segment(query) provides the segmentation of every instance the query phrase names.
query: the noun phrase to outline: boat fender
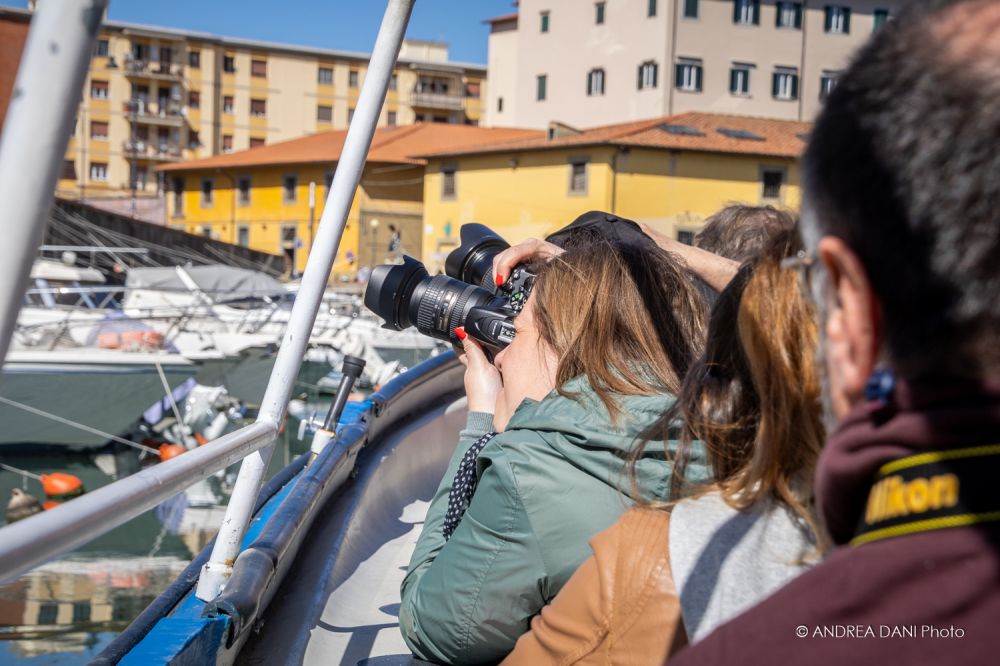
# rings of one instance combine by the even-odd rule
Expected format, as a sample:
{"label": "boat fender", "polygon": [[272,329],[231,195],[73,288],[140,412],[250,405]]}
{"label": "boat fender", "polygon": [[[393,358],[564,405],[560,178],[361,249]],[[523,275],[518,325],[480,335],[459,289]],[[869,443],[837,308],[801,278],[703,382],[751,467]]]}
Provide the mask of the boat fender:
{"label": "boat fender", "polygon": [[56,472],[46,475],[41,475],[41,482],[47,499],[62,502],[84,494],[85,490],[81,480],[77,477],[71,474]]}
{"label": "boat fender", "polygon": [[161,462],[165,462],[182,454],[187,450],[182,444],[176,444],[164,443],[159,446],[159,456]]}
{"label": "boat fender", "polygon": [[238,567],[234,563],[233,574],[227,583],[223,595],[205,605],[203,617],[211,618],[228,617],[230,621],[227,628],[226,647],[230,648],[238,637],[242,635],[259,615],[262,597],[269,587],[267,583],[274,576],[275,570],[274,553],[269,549],[251,546],[237,557]]}
{"label": "boat fender", "polygon": [[37,498],[30,494],[25,492],[18,488],[11,489],[11,498],[7,506],[6,513],[6,521],[9,524],[28,517],[42,511],[43,507]]}

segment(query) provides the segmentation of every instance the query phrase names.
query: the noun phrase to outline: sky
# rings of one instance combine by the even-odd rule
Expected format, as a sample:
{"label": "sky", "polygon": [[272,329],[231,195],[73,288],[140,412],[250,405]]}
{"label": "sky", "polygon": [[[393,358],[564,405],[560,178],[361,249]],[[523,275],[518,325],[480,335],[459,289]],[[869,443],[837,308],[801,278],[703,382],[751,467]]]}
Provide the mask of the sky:
{"label": "sky", "polygon": [[[386,5],[384,1],[374,0],[111,0],[108,16],[112,20],[203,31],[219,35],[334,49],[370,52]],[[416,0],[407,33],[408,38],[449,42],[449,60],[486,64],[488,28],[482,20],[515,11],[512,0]],[[0,5],[25,8],[28,0],[0,0]]]}

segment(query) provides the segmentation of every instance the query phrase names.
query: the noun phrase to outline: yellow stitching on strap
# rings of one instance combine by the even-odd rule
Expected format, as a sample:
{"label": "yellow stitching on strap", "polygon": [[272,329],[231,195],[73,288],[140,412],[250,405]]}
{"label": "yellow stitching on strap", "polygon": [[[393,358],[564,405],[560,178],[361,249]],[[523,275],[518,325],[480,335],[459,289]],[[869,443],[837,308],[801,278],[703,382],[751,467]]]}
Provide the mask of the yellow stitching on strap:
{"label": "yellow stitching on strap", "polygon": [[873,541],[898,536],[946,528],[968,526],[988,522],[1000,521],[1000,511],[977,514],[963,514],[913,522],[885,528],[864,533],[851,540],[850,544],[856,546]]}
{"label": "yellow stitching on strap", "polygon": [[943,451],[938,451],[906,457],[887,463],[880,468],[880,474],[885,475],[904,469],[924,464],[947,460],[1000,454],[1000,444]]}

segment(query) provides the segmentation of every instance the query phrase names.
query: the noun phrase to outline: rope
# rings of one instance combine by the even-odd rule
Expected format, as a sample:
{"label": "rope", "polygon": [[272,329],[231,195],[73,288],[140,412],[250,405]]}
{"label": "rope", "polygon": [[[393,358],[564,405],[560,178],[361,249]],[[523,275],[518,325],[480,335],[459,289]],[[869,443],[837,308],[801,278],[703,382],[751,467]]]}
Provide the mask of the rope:
{"label": "rope", "polygon": [[0,467],[14,473],[22,475],[23,477],[30,478],[40,481],[42,480],[41,476],[37,475],[15,467],[1,463],[0,462]]}
{"label": "rope", "polygon": [[159,451],[154,448],[116,436],[84,424],[79,423],[37,408],[0,396],[0,403],[2,403],[60,423],[125,445],[130,446],[151,454],[159,455]]}

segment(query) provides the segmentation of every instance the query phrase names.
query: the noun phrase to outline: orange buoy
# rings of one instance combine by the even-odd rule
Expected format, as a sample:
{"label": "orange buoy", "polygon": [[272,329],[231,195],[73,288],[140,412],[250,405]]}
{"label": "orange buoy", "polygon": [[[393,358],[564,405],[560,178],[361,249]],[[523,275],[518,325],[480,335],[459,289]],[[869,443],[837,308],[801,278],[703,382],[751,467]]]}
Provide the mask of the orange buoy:
{"label": "orange buoy", "polygon": [[165,462],[186,452],[186,448],[180,444],[174,444],[164,443],[159,446],[159,453],[161,462]]}
{"label": "orange buoy", "polygon": [[42,503],[42,508],[46,511],[53,509],[61,505],[62,502],[50,500],[46,500],[46,501]]}
{"label": "orange buoy", "polygon": [[74,475],[58,472],[40,476],[44,492],[49,500],[65,501],[84,494],[85,490],[83,485],[80,479]]}
{"label": "orange buoy", "polygon": [[209,442],[203,434],[199,432],[195,432],[194,435],[195,440],[198,446],[203,446]]}

